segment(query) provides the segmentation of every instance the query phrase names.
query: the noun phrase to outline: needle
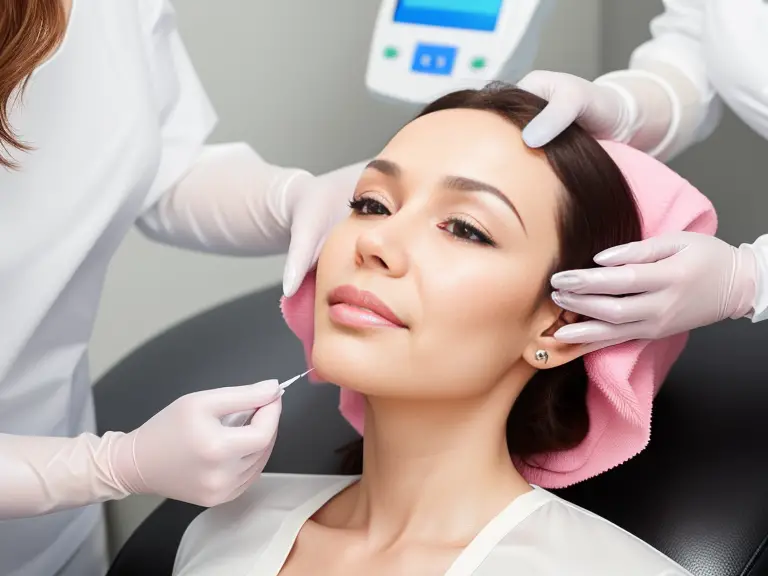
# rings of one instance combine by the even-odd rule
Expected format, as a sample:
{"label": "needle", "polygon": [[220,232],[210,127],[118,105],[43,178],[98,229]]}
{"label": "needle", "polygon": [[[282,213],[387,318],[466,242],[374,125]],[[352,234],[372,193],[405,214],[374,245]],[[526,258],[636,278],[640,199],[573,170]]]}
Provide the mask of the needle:
{"label": "needle", "polygon": [[278,387],[282,390],[284,390],[296,381],[310,373],[315,368],[311,368],[311,369],[286,381],[282,383],[280,383]]}
{"label": "needle", "polygon": [[[239,427],[248,425],[255,414],[257,410],[255,409],[224,416],[221,420],[223,426],[230,427]],[[303,377],[313,370],[315,369],[313,368],[278,385],[280,391],[279,396],[283,395],[286,388],[296,381]]]}

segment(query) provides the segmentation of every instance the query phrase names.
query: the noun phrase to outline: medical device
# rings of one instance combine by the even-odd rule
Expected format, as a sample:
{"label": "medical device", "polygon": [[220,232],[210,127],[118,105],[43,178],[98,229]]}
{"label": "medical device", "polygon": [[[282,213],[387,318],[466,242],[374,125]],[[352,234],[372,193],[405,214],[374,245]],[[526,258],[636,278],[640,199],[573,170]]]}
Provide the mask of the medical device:
{"label": "medical device", "polygon": [[537,51],[542,24],[551,13],[555,0],[382,0],[371,44],[366,77],[367,88],[376,95],[405,102],[423,104],[455,90],[465,88],[481,88],[494,79],[515,83],[531,68]]}
{"label": "medical device", "polygon": [[[240,427],[249,424],[258,409],[253,409],[228,415],[222,418],[221,421],[222,425],[229,427]],[[281,391],[280,395],[293,383],[311,372],[315,368],[313,368],[282,383],[278,386]]]}

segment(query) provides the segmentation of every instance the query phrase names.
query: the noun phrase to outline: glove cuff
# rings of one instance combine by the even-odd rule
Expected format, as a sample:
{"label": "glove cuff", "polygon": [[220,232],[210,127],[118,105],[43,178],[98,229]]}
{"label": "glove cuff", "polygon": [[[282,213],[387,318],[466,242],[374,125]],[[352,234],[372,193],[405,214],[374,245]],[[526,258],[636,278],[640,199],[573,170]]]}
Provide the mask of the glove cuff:
{"label": "glove cuff", "polygon": [[746,317],[751,318],[754,323],[768,319],[768,234],[760,237],[752,244],[744,244],[740,246],[739,250],[747,251],[754,257],[754,275],[755,293],[752,304],[753,310]]}
{"label": "glove cuff", "polygon": [[750,318],[754,317],[756,305],[756,296],[758,292],[758,260],[751,244],[742,244],[738,249],[734,249],[735,253],[735,261],[729,301],[733,303],[734,308],[729,316],[731,319]]}
{"label": "glove cuff", "polygon": [[636,100],[631,92],[619,83],[610,81],[610,75],[606,75],[595,80],[594,84],[612,92],[620,99],[623,105],[620,108],[620,115],[611,131],[611,140],[625,144],[629,143],[641,126],[639,107]]}
{"label": "glove cuff", "polygon": [[133,494],[146,494],[150,492],[144,479],[140,473],[136,456],[136,441],[140,430],[136,430],[128,434],[117,432],[108,432],[102,438],[106,448],[107,471],[113,483],[128,495]]}
{"label": "glove cuff", "polygon": [[[673,85],[660,75],[644,70],[633,69],[611,72],[598,78],[593,82],[598,85],[609,86],[621,94],[624,101],[633,114],[625,128],[626,139],[621,142],[629,143],[642,132],[652,131],[651,141],[659,143],[644,152],[656,158],[664,158],[671,155],[679,132],[682,119],[682,102]],[[662,132],[658,127],[647,128],[650,123],[649,113],[659,110],[662,105],[668,118],[662,124]],[[640,79],[648,86],[654,86],[662,91],[667,101],[662,103],[652,90],[639,89],[636,84]]]}
{"label": "glove cuff", "polygon": [[291,228],[296,209],[302,202],[306,202],[306,191],[316,176],[304,170],[288,168],[279,168],[270,184],[267,199],[267,207],[281,230],[288,232]]}

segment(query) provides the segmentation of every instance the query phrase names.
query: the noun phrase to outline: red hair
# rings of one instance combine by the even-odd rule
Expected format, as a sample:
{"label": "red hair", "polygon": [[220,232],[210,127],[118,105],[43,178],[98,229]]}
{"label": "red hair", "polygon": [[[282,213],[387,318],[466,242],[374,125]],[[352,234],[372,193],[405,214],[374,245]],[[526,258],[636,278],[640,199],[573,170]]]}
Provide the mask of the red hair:
{"label": "red hair", "polygon": [[62,0],[0,0],[0,166],[9,169],[18,168],[17,164],[10,155],[10,149],[29,151],[33,148],[20,140],[9,123],[10,109],[22,95],[31,74],[60,44],[66,32],[67,17]]}

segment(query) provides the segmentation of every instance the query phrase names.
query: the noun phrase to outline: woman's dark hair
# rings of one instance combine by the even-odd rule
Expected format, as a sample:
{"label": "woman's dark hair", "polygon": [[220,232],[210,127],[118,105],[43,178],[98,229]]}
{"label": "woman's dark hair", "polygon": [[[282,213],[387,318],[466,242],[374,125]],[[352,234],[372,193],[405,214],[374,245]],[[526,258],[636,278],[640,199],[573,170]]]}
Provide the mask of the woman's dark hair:
{"label": "woman's dark hair", "polygon": [[[559,257],[551,272],[594,267],[593,255],[608,248],[641,239],[641,220],[631,188],[618,167],[599,143],[575,123],[541,149],[565,190],[558,214],[559,244]],[[559,367],[538,371],[525,387],[515,402],[507,422],[507,443],[511,455],[526,459],[537,454],[574,448],[587,436],[589,420],[586,404],[587,378],[584,362],[580,358]],[[428,105],[417,117],[449,109],[474,109],[496,114],[522,130],[548,103],[540,97],[511,86],[495,83],[480,90],[463,90],[449,94]],[[362,440],[343,450],[348,453],[343,467],[346,474],[358,474],[362,469]],[[548,276],[541,295],[548,297],[551,290]]]}

